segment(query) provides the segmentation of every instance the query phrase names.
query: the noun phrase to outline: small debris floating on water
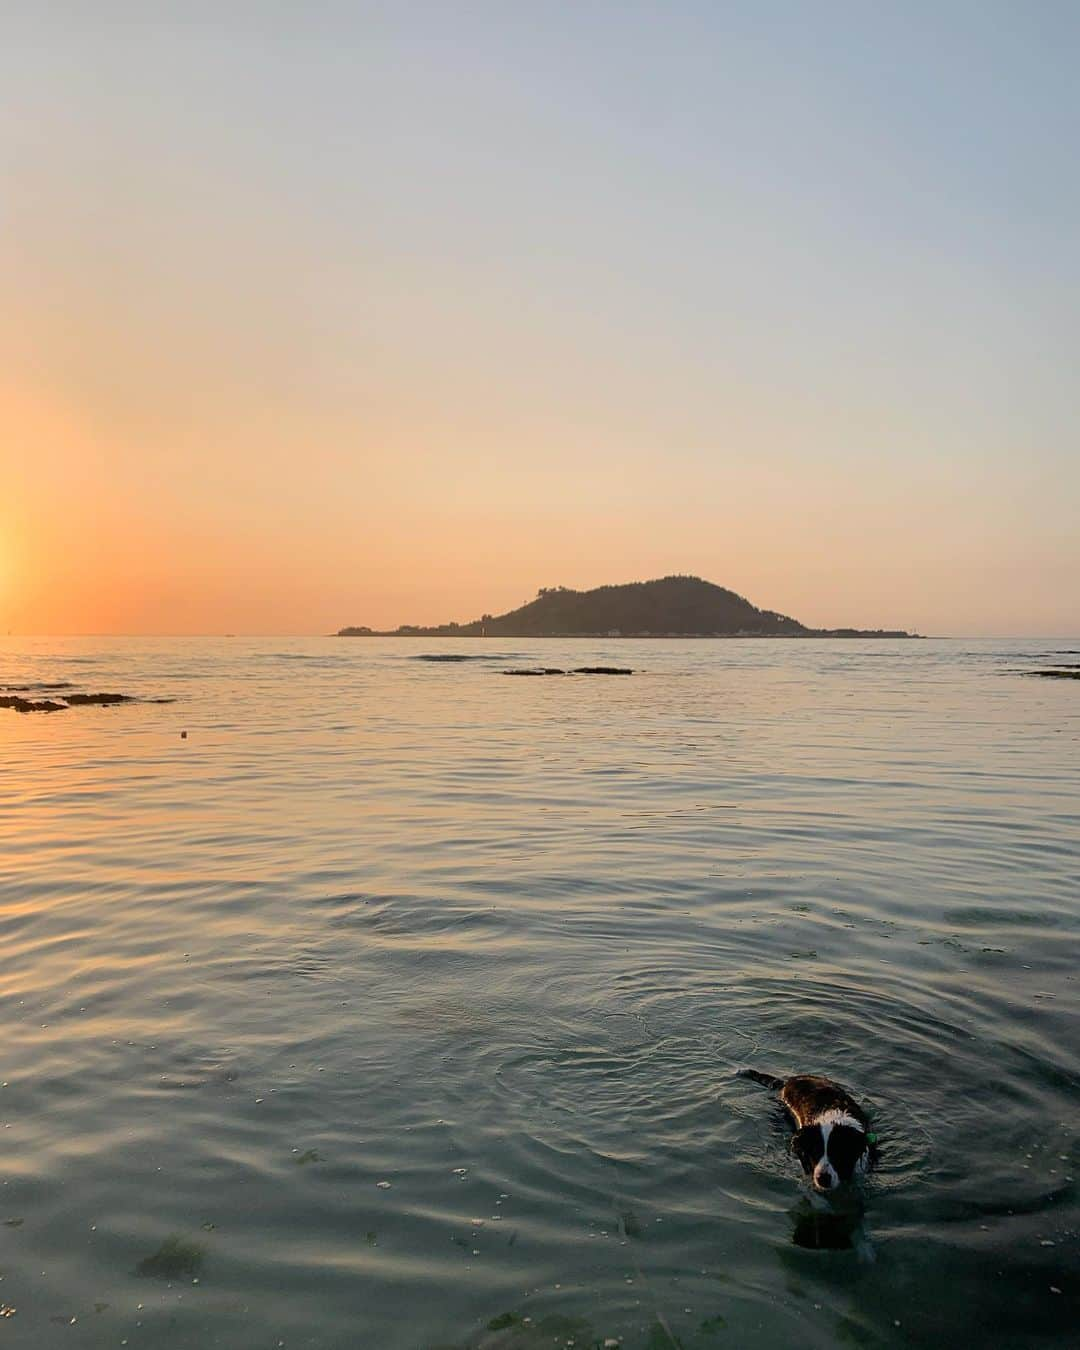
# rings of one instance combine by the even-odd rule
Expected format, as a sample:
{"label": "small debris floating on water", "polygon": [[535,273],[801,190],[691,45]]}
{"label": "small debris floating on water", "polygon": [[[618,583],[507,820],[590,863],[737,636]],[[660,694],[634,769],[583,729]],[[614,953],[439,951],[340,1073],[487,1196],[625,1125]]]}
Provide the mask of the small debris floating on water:
{"label": "small debris floating on water", "polygon": [[382,1180],[376,1183],[377,1188],[383,1189],[387,1189],[391,1188],[391,1182],[386,1180]]}

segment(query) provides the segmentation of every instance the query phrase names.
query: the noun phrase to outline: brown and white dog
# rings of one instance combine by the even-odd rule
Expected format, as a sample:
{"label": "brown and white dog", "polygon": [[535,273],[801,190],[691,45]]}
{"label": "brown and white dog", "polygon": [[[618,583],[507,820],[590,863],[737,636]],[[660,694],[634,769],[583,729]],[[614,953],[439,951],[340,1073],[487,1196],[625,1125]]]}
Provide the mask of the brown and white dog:
{"label": "brown and white dog", "polygon": [[795,1128],[790,1146],[817,1191],[828,1192],[864,1172],[873,1159],[876,1136],[871,1132],[868,1117],[845,1089],[825,1076],[797,1075],[783,1079],[750,1070],[742,1070],[740,1074],[776,1091]]}

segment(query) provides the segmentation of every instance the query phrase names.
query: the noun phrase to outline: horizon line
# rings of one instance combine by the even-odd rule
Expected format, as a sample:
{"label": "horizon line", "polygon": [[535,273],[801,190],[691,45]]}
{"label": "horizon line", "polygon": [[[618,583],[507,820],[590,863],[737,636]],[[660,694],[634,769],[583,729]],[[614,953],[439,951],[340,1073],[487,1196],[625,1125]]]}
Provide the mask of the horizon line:
{"label": "horizon line", "polygon": [[[538,635],[516,637],[496,634],[486,637],[463,635],[404,633],[384,630],[371,633],[374,638],[446,641],[560,641],[583,640],[606,641],[723,641],[728,642],[807,641],[804,635],[779,635],[757,636],[672,634],[646,638],[634,635],[615,638],[602,634],[550,636]],[[152,638],[180,640],[223,639],[294,639],[298,640],[337,639],[339,632],[170,632],[10,630],[0,634],[0,641],[11,638],[108,638],[129,639]],[[1074,633],[982,633],[965,635],[925,633],[917,634],[922,640],[953,641],[1080,641],[1080,630]],[[872,634],[861,638],[835,638],[827,631],[817,640],[868,641],[889,640]]]}

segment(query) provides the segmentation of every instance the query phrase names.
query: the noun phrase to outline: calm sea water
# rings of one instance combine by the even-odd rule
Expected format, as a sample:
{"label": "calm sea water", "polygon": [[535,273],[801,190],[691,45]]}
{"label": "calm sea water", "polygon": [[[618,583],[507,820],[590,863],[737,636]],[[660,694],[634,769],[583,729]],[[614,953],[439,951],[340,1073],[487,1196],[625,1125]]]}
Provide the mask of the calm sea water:
{"label": "calm sea water", "polygon": [[[0,645],[0,682],[54,681],[178,700],[24,716],[0,709],[0,997],[0,1304],[0,1345],[324,1350],[534,1347],[1029,1346],[1077,1343],[1080,1320],[1080,988],[1077,971],[1080,857],[1080,685],[1016,673],[1080,656],[1078,642],[517,642],[8,639]],[[846,1082],[872,1109],[883,1152],[864,1203],[814,1210],[765,1091],[734,1074],[745,1065],[773,1072],[824,1071]],[[633,678],[506,679],[504,666],[630,663]],[[438,664],[414,657],[453,650],[490,659]]]}

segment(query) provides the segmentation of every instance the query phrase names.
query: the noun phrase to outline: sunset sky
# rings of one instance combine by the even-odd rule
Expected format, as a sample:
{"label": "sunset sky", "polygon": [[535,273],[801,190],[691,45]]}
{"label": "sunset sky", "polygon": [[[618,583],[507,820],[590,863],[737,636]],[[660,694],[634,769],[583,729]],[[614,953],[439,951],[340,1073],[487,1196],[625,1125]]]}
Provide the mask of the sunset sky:
{"label": "sunset sky", "polygon": [[1080,633],[1080,174],[1080,8],[1072,3],[677,3],[523,0],[416,3],[32,3],[2,3],[0,193],[0,633],[321,633],[347,623],[441,622],[515,607],[545,585],[584,586],[694,572],[811,624],[902,627],[959,635]]}

